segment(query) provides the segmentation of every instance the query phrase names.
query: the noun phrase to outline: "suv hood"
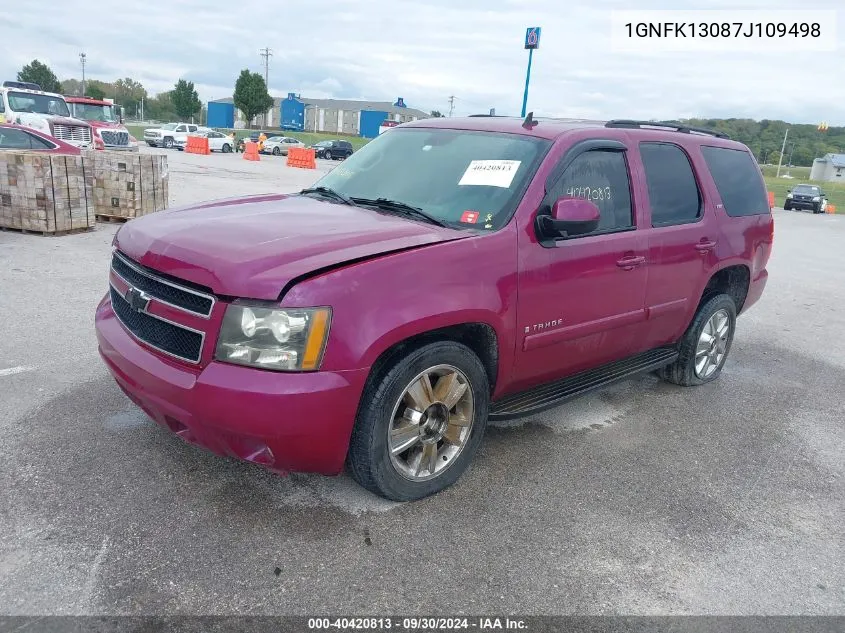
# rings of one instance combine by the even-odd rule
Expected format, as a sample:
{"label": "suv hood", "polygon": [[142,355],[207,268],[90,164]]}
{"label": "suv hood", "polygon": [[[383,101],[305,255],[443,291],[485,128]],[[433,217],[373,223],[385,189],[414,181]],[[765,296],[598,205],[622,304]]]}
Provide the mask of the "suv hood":
{"label": "suv hood", "polygon": [[157,271],[210,288],[217,294],[251,299],[276,300],[289,282],[322,269],[399,250],[470,237],[473,233],[435,226],[366,208],[332,203],[309,197],[274,194],[224,200],[155,213],[132,220],[121,228],[115,238],[115,246],[132,259]]}

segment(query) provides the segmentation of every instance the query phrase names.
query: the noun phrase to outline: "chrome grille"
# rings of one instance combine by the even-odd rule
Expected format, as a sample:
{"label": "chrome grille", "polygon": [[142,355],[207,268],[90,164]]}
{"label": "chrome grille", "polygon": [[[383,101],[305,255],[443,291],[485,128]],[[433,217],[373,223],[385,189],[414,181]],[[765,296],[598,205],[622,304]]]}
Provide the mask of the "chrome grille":
{"label": "chrome grille", "polygon": [[105,145],[110,146],[129,146],[129,136],[128,132],[111,130],[101,130],[100,135]]}
{"label": "chrome grille", "polygon": [[53,136],[63,141],[73,143],[91,143],[92,139],[91,130],[89,127],[69,125],[65,124],[53,124]]}
{"label": "chrome grille", "polygon": [[112,270],[129,285],[143,291],[159,302],[192,314],[206,318],[210,317],[216,298],[212,295],[168,280],[138,264],[118,251],[114,251],[112,259]]}
{"label": "chrome grille", "polygon": [[166,354],[195,364],[200,362],[205,334],[200,332],[133,308],[127,300],[111,284],[110,289],[110,296],[113,310],[116,316],[126,330],[130,332],[135,338]]}

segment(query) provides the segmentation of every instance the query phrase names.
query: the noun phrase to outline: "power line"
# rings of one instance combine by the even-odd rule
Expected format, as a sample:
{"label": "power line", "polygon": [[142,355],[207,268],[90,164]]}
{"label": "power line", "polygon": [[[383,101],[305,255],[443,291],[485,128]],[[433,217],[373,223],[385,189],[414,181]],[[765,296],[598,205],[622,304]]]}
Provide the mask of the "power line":
{"label": "power line", "polygon": [[265,83],[269,92],[269,58],[273,55],[272,50],[266,47],[260,50],[260,55],[264,58],[265,74]]}

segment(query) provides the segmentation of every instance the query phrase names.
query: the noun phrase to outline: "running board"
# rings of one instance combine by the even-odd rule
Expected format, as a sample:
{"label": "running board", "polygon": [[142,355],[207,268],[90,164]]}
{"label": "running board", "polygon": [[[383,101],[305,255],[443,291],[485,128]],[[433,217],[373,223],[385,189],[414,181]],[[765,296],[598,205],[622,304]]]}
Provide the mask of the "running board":
{"label": "running board", "polygon": [[636,375],[659,369],[675,361],[679,355],[676,347],[665,347],[652,350],[550,383],[544,384],[522,392],[506,396],[492,403],[489,415],[489,420],[506,420],[536,413],[557,406],[584,394],[603,388]]}

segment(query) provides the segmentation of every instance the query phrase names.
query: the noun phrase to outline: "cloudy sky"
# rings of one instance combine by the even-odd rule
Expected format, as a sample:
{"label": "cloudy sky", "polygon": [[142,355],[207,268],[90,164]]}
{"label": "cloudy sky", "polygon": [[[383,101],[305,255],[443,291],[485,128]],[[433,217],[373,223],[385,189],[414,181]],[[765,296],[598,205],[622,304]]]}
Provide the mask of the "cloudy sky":
{"label": "cloudy sky", "polygon": [[[448,112],[450,94],[455,96],[455,115],[483,112],[494,106],[499,114],[519,114],[528,52],[522,49],[525,27],[542,26],[541,48],[534,57],[528,108],[541,115],[607,118],[750,117],[845,126],[845,9],[839,10],[836,52],[652,53],[614,53],[611,44],[611,11],[618,9],[791,9],[798,3],[779,0],[634,1],[588,0],[246,0],[118,0],[25,0],[0,13],[0,38],[5,52],[0,58],[3,79],[13,79],[22,65],[36,58],[49,64],[61,79],[80,76],[78,52],[87,52],[87,77],[106,80],[129,76],[141,81],[150,93],[169,89],[179,77],[194,81],[203,100],[229,96],[241,68],[264,72],[259,48],[271,47],[270,92],[278,97],[294,91],[304,96],[390,101],[401,95],[409,106]],[[834,9],[839,0],[808,0],[805,8]]]}

